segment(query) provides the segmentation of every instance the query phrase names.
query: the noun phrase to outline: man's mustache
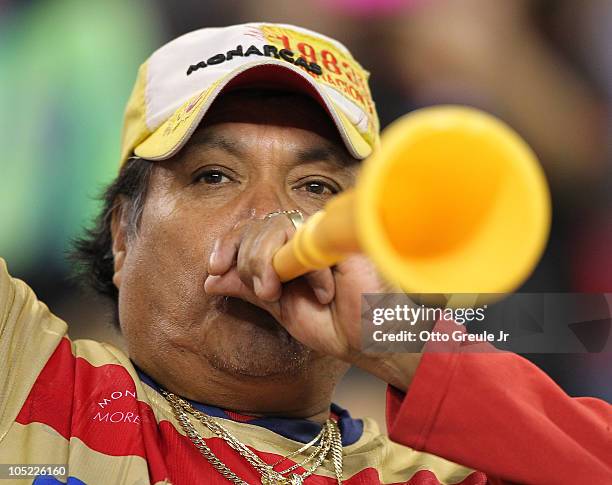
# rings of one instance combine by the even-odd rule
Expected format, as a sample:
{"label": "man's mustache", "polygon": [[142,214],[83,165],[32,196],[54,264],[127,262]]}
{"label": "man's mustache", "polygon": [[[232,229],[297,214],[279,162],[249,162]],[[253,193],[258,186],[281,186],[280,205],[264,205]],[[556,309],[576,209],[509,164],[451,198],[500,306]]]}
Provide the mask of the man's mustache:
{"label": "man's mustache", "polygon": [[286,331],[284,329],[269,312],[240,298],[225,296],[215,296],[214,306],[217,311],[240,320],[248,321],[263,328]]}

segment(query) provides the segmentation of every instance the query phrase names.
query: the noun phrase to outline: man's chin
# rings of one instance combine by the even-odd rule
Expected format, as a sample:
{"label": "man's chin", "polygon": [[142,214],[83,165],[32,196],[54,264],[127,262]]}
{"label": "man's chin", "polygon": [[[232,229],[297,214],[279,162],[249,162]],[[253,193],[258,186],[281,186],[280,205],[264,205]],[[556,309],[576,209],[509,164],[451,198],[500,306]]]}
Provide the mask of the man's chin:
{"label": "man's chin", "polygon": [[312,356],[312,351],[296,340],[266,311],[245,301],[234,298],[224,298],[217,306],[218,316],[218,336],[215,347],[206,349],[206,357],[212,366],[234,376],[242,376],[246,378],[275,378],[292,377],[305,371]]}

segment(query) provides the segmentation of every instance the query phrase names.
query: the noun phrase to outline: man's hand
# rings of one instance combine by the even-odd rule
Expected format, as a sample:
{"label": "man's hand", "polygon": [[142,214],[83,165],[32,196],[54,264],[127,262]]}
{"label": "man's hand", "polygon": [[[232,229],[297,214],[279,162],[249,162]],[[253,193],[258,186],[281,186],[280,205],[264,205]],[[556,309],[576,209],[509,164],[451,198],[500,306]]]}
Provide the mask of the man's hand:
{"label": "man's hand", "polygon": [[391,287],[382,280],[371,262],[363,255],[352,255],[334,267],[313,272],[282,285],[272,266],[272,259],[277,250],[287,242],[295,230],[287,217],[279,215],[266,219],[253,219],[240,222],[228,233],[216,241],[210,257],[205,289],[208,294],[241,298],[268,311],[294,338],[316,351],[359,366],[405,391],[419,361],[418,354],[404,354],[400,357],[388,355],[369,355],[361,352],[361,294],[393,291]]}

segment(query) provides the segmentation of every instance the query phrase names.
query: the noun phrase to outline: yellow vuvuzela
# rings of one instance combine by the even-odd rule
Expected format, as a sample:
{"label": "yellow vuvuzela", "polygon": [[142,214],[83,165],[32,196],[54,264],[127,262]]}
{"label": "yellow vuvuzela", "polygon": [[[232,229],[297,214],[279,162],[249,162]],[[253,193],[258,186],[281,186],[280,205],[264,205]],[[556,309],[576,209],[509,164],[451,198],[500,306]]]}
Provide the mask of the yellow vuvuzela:
{"label": "yellow vuvuzela", "polygon": [[492,116],[474,109],[456,106],[438,106],[413,112],[392,123],[382,134],[381,146],[363,164],[355,187],[333,198],[326,207],[309,218],[274,256],[273,265],[281,280],[287,281],[307,272],[337,264],[350,253],[364,252],[388,281],[411,293],[505,293],[513,291],[528,277],[540,258],[548,237],[550,222],[550,196],[545,178],[537,159],[529,147],[511,128]]}

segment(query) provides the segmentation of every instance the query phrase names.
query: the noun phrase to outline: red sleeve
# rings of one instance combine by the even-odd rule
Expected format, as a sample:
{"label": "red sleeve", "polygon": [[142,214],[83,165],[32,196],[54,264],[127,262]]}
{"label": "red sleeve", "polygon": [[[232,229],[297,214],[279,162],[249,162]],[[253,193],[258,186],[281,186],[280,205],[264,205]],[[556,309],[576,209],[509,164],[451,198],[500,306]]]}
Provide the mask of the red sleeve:
{"label": "red sleeve", "polygon": [[571,398],[538,368],[522,357],[509,353],[424,353],[407,395],[390,386],[387,397],[387,421],[390,438],[399,443],[440,456],[506,481],[535,484],[612,484],[612,406],[603,401],[592,398]]}

